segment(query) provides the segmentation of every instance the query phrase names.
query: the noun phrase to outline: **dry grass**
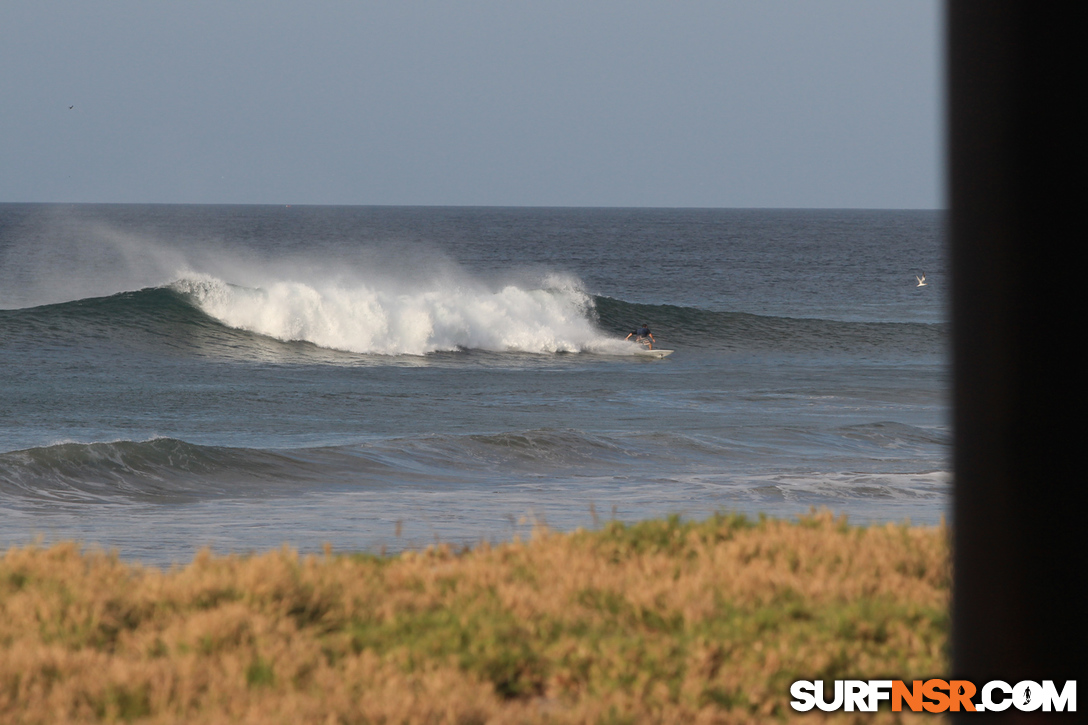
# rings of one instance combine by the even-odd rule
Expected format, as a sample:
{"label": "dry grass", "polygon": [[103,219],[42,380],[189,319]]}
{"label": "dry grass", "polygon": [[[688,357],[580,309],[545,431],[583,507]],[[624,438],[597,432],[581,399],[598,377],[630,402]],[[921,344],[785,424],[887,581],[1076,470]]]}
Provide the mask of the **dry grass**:
{"label": "dry grass", "polygon": [[[720,515],[696,524],[670,519],[563,535],[541,531],[530,540],[454,553],[444,546],[390,557],[331,555],[302,558],[288,548],[253,557],[216,557],[204,551],[188,566],[167,572],[127,565],[113,555],[82,552],[76,544],[10,549],[0,560],[0,722],[263,723],[732,723],[789,721],[788,688],[793,679],[916,678],[945,672],[950,575],[946,530],[902,526],[856,528],[822,513],[795,523]],[[834,721],[894,721],[898,714],[836,714]]]}

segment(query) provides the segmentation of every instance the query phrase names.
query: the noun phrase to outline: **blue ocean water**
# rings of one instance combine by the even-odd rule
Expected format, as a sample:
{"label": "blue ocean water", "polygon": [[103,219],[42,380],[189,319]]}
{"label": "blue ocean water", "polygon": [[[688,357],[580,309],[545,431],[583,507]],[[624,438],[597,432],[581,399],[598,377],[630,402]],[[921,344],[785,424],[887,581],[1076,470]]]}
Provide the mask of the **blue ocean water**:
{"label": "blue ocean water", "polygon": [[[186,560],[203,545],[221,552],[259,550],[288,543],[303,550],[402,548],[439,540],[464,543],[523,534],[537,521],[566,530],[614,517],[630,521],[674,512],[697,519],[720,509],[788,516],[824,506],[858,521],[938,522],[949,504],[950,458],[947,286],[940,211],[874,211],[89,205],[0,204],[0,545],[76,538],[155,565]],[[645,321],[670,357],[648,360],[624,336]]]}

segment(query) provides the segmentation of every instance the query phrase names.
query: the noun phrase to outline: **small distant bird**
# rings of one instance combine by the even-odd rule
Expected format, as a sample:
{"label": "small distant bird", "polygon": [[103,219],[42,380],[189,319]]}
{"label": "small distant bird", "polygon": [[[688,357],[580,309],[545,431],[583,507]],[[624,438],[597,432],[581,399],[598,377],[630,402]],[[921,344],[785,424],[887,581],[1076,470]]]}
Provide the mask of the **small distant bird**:
{"label": "small distant bird", "polygon": [[69,107],[69,111],[70,110],[74,109],[74,105],[70,105]]}
{"label": "small distant bird", "polygon": [[924,271],[923,271],[920,277],[916,275],[916,279],[918,282],[917,287],[928,286],[925,280],[926,278]]}

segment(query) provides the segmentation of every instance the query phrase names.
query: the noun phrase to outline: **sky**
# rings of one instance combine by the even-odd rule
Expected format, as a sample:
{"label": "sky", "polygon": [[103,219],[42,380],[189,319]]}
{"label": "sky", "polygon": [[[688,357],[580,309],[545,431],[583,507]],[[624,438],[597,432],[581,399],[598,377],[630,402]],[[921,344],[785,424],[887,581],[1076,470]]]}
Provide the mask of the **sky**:
{"label": "sky", "polygon": [[942,6],[935,0],[715,0],[367,1],[189,0],[185,2],[14,0],[0,4],[0,202],[237,203],[384,205],[589,206],[847,208],[943,208]]}

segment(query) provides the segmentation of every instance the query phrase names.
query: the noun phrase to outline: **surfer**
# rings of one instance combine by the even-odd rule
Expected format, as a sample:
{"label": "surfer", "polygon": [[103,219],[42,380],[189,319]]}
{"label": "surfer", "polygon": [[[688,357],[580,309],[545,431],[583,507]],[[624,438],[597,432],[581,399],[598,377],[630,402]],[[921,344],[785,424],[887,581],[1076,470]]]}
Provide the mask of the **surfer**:
{"label": "surfer", "polygon": [[647,345],[648,349],[653,349],[654,338],[646,322],[642,324],[640,327],[626,336],[625,340],[629,340],[633,336],[635,336],[635,342]]}

